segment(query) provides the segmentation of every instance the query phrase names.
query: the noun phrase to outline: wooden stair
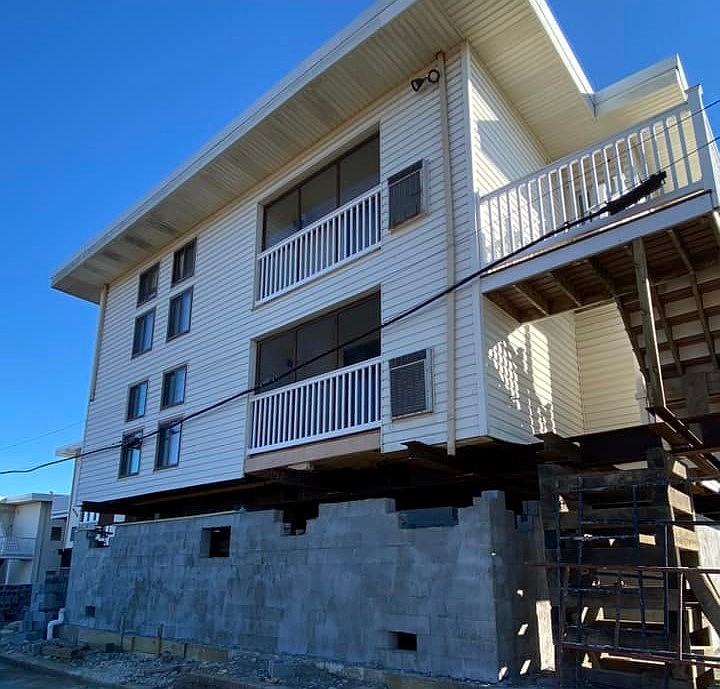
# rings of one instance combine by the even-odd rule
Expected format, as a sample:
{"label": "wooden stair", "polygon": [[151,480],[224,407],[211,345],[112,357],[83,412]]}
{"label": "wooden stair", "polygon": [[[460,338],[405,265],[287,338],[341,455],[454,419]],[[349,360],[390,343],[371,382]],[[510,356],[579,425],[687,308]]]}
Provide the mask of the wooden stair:
{"label": "wooden stair", "polygon": [[594,682],[617,687],[668,687],[674,689],[708,689],[716,684],[720,663],[712,660],[713,627],[720,631],[720,593],[709,576],[698,569],[699,553],[692,493],[685,466],[660,450],[653,450],[646,469],[617,470],[609,460],[607,469],[588,471],[547,464],[540,467],[540,493],[557,657],[556,664],[559,685],[570,686]]}

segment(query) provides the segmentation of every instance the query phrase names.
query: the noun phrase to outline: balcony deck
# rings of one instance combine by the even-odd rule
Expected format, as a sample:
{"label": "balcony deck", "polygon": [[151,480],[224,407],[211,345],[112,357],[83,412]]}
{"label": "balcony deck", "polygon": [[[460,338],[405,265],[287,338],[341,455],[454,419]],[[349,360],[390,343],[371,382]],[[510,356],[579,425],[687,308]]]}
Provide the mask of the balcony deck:
{"label": "balcony deck", "polygon": [[32,538],[8,536],[2,536],[0,539],[0,559],[27,560],[32,560],[34,556],[35,550],[36,539]]}
{"label": "balcony deck", "polygon": [[[720,371],[720,216],[717,209],[720,160],[697,89],[689,92],[688,103],[562,160],[478,200],[478,220],[483,241],[480,252],[489,271],[480,281],[483,294],[520,323],[602,303],[615,302],[638,361],[645,365],[647,351],[633,245],[644,255],[663,379],[680,378],[693,371]],[[665,172],[664,184],[646,195],[633,194],[633,189],[651,176]],[[684,394],[681,384],[671,391],[681,408]]]}

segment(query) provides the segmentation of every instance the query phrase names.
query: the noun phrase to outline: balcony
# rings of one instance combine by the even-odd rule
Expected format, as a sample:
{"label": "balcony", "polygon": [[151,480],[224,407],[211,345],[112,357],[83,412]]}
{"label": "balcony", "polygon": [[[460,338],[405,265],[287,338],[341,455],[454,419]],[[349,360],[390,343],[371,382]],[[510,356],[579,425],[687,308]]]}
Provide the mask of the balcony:
{"label": "balcony", "polygon": [[380,411],[380,359],[373,359],[311,378],[274,390],[254,396],[251,401],[251,433],[249,454],[288,448],[305,443],[329,439],[379,427],[381,418]]}
{"label": "balcony", "polygon": [[266,302],[363,255],[379,245],[381,237],[380,222],[380,185],[372,189],[329,214],[313,224],[264,251],[258,256],[257,277],[258,281],[257,298],[258,303]]}
{"label": "balcony", "polygon": [[[484,266],[519,251],[532,243],[534,253],[566,244],[579,236],[592,234],[604,226],[645,211],[667,205],[713,187],[718,168],[716,148],[712,144],[698,89],[689,91],[688,102],[594,145],[577,152],[479,199],[477,203],[477,214],[481,238],[481,250]],[[626,194],[652,175],[662,171],[666,173],[664,184],[658,189],[627,204],[616,214],[607,213],[607,204]]]}
{"label": "balcony", "polygon": [[36,539],[32,538],[7,536],[0,536],[0,558],[5,559],[14,559],[29,560],[33,558],[35,551],[35,547]]}

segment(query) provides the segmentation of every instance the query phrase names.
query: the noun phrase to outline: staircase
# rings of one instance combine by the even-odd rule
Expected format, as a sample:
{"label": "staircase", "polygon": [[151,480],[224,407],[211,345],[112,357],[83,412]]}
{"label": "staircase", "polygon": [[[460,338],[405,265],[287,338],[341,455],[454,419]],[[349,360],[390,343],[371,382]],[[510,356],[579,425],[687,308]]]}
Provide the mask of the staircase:
{"label": "staircase", "polygon": [[591,472],[550,464],[540,467],[542,515],[546,537],[546,557],[553,610],[558,686],[584,686],[588,683],[622,688],[663,687],[674,689],[705,689],[720,685],[720,654],[716,630],[720,630],[720,596],[712,580],[720,571],[700,569],[697,522],[693,504],[693,492],[702,489],[699,483],[688,480],[686,466],[657,449],[648,456],[647,468],[619,470],[609,465]]}

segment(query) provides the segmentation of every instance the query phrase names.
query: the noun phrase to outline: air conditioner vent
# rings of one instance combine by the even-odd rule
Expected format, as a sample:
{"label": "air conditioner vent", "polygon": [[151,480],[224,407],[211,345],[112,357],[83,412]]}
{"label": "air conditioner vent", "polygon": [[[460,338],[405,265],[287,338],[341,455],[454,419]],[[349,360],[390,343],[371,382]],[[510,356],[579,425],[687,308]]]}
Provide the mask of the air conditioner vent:
{"label": "air conditioner vent", "polygon": [[393,418],[398,418],[430,411],[432,410],[431,379],[431,353],[430,349],[424,349],[389,360],[390,376],[391,413]]}

